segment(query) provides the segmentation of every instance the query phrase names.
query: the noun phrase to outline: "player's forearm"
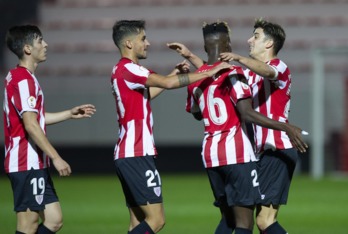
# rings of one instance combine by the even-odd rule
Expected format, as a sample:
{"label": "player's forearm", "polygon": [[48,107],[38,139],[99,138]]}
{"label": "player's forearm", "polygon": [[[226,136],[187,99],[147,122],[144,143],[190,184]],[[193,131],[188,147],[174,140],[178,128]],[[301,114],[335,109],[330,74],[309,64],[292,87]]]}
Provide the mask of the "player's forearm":
{"label": "player's forearm", "polygon": [[252,71],[261,76],[266,78],[270,78],[270,79],[274,78],[276,74],[275,73],[274,69],[272,68],[267,64],[261,61],[256,60],[254,59],[241,56],[240,56],[238,60],[237,61],[242,65],[243,65],[248,68]]}
{"label": "player's forearm", "polygon": [[45,124],[48,125],[58,123],[72,118],[72,115],[71,110],[65,110],[60,112],[50,113],[46,112],[45,115]]}
{"label": "player's forearm", "polygon": [[57,152],[48,140],[46,136],[42,130],[39,125],[34,122],[33,123],[29,123],[25,124],[25,129],[29,136],[34,142],[45,154],[49,156],[52,160],[57,158],[60,157]]}
{"label": "player's forearm", "polygon": [[164,90],[164,88],[152,87],[150,87],[150,94],[151,100],[155,98],[161,94]]}
{"label": "player's forearm", "polygon": [[204,63],[204,61],[199,57],[191,52],[190,52],[189,56],[184,57],[189,60],[192,65],[193,65],[197,68],[201,67]]}
{"label": "player's forearm", "polygon": [[248,112],[242,116],[243,121],[255,124],[263,127],[281,131],[287,131],[286,124],[269,118],[253,110]]}

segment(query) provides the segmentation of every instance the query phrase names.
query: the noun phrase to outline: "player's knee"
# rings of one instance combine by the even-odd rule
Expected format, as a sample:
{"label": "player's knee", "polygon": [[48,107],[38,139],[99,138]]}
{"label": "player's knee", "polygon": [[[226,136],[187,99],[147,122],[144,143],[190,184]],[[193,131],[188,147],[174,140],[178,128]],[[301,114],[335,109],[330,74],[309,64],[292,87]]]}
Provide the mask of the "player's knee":
{"label": "player's knee", "polygon": [[56,219],[53,221],[49,222],[45,222],[44,225],[46,227],[53,232],[58,232],[63,226],[63,220],[61,219]]}
{"label": "player's knee", "polygon": [[259,230],[264,230],[274,222],[274,219],[269,217],[262,216],[258,216],[256,219],[256,224]]}
{"label": "player's knee", "polygon": [[158,231],[162,229],[164,227],[165,223],[165,218],[166,217],[162,216],[160,217],[156,220],[156,224]]}
{"label": "player's knee", "polygon": [[158,216],[154,219],[152,219],[147,221],[150,226],[155,233],[159,232],[164,226],[165,224],[165,220],[164,216]]}

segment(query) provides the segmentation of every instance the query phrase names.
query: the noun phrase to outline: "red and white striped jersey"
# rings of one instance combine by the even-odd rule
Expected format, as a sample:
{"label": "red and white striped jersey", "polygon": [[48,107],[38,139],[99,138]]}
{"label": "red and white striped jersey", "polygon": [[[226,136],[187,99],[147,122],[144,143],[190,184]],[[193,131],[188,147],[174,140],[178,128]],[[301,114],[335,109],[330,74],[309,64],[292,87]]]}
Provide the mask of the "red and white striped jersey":
{"label": "red and white striped jersey", "polygon": [[[290,101],[291,75],[286,63],[277,58],[267,62],[272,68],[274,68],[277,74],[274,79],[269,79],[261,77],[248,69],[244,70],[253,94],[253,105],[254,109],[269,118],[282,122],[288,122],[288,117],[290,109]],[[291,148],[293,147],[286,132],[265,128],[254,124],[254,138],[257,154],[268,149],[272,149],[274,150]]]}
{"label": "red and white striped jersey", "polygon": [[32,169],[41,169],[49,166],[49,159],[33,141],[29,137],[25,130],[22,119],[23,113],[28,111],[37,113],[38,115],[37,119],[42,130],[45,134],[45,121],[44,98],[40,85],[34,75],[29,72],[26,68],[19,66],[9,71],[5,81],[4,104],[3,102],[4,114],[5,149],[5,160],[4,165],[6,173],[25,171]]}
{"label": "red and white striped jersey", "polygon": [[119,126],[119,137],[114,150],[114,159],[151,155],[157,155],[157,151],[155,147],[153,132],[153,121],[152,110],[150,104],[150,100],[149,89],[145,87],[145,84],[149,75],[153,72],[137,64],[126,58],[121,58],[119,62],[114,66],[111,77],[112,89],[115,98],[117,115]]}
{"label": "red and white striped jersey", "polygon": [[[244,127],[240,121],[235,107],[238,100],[251,97],[251,92],[250,87],[237,79],[236,76],[240,76],[244,77],[242,68],[237,66],[231,70],[222,74],[217,77],[212,77],[193,83],[187,87],[188,94],[186,106],[186,111],[190,113],[201,112],[205,128],[205,133],[202,150],[202,155],[204,166],[208,168],[233,164],[245,163],[256,160],[253,149]],[[218,62],[213,65],[204,65],[196,71],[201,72],[211,69],[221,62]]]}

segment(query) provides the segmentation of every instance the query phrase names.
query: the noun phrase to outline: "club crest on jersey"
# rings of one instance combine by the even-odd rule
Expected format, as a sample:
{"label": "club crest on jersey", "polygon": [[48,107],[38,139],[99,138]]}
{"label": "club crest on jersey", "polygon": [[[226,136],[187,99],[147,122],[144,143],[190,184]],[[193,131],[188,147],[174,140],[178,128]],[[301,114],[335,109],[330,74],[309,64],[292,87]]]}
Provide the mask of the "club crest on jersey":
{"label": "club crest on jersey", "polygon": [[35,199],[38,204],[41,205],[43,201],[43,195],[42,194],[40,195],[35,195]]}
{"label": "club crest on jersey", "polygon": [[154,187],[153,190],[154,188],[154,193],[159,197],[161,194],[161,187]]}
{"label": "club crest on jersey", "polygon": [[35,108],[36,104],[36,98],[32,96],[30,96],[27,101],[30,108]]}

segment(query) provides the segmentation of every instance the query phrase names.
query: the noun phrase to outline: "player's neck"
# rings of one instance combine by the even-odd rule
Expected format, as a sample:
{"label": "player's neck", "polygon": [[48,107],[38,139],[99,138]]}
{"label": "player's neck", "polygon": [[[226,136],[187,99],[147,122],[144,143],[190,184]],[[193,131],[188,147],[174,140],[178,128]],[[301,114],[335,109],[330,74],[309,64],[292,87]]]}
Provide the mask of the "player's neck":
{"label": "player's neck", "polygon": [[128,54],[126,54],[121,57],[126,58],[132,61],[137,64],[138,64],[139,60],[136,56],[132,56]]}
{"label": "player's neck", "polygon": [[20,60],[18,65],[27,69],[32,73],[34,73],[38,65],[38,63],[34,63],[30,61],[26,60]]}
{"label": "player's neck", "polygon": [[217,62],[219,61],[220,52],[218,50],[216,53],[212,53],[208,54],[208,59],[207,63],[208,65],[212,65]]}

